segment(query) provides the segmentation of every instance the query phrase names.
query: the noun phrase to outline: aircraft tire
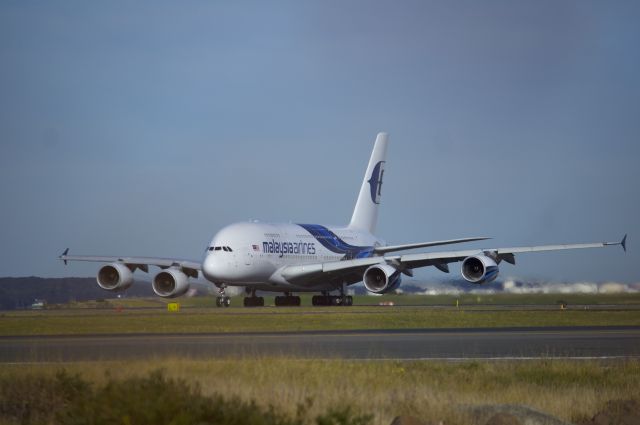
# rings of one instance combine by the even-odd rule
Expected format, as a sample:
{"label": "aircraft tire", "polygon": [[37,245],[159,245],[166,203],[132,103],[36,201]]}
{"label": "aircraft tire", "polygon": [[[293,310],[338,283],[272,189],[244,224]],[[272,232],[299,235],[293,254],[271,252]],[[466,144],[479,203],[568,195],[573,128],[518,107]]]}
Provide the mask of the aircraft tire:
{"label": "aircraft tire", "polygon": [[299,306],[301,305],[301,301],[300,297],[296,296],[276,296],[275,299],[275,305],[278,306]]}
{"label": "aircraft tire", "polygon": [[315,306],[328,306],[332,305],[332,297],[328,296],[321,295],[317,295],[312,297],[312,305]]}
{"label": "aircraft tire", "polygon": [[264,298],[262,297],[257,297],[254,296],[250,297],[245,297],[243,301],[244,306],[247,307],[260,307],[264,306]]}

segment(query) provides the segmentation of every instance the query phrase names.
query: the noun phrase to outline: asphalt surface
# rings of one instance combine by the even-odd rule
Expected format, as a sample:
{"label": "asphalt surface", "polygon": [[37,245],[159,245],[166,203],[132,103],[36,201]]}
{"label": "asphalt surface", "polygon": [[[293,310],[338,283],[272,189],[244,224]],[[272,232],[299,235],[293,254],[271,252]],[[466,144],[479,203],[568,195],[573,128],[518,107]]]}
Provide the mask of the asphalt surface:
{"label": "asphalt surface", "polygon": [[493,328],[489,329],[434,329],[271,333],[215,334],[157,334],[14,337],[0,336],[0,363],[41,362],[62,362],[96,360],[115,360],[172,357],[206,358],[268,356],[284,356],[310,358],[377,359],[505,359],[552,358],[640,358],[640,326],[616,327]]}

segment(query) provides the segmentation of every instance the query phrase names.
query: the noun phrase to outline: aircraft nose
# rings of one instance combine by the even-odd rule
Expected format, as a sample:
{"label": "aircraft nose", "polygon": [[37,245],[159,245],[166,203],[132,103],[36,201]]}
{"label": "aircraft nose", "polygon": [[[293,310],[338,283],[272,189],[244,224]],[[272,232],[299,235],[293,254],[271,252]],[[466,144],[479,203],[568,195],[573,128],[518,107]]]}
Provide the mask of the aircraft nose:
{"label": "aircraft nose", "polygon": [[207,255],[202,264],[202,272],[205,278],[210,281],[214,282],[220,278],[220,266],[221,266],[217,260],[215,255]]}

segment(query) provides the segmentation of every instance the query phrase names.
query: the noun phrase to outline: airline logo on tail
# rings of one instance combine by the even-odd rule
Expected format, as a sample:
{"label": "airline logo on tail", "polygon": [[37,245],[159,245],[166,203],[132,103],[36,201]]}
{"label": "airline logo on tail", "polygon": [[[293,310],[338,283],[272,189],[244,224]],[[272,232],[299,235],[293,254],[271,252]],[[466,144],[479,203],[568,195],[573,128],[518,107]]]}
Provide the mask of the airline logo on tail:
{"label": "airline logo on tail", "polygon": [[371,199],[374,204],[380,204],[381,190],[383,182],[384,168],[385,161],[379,161],[375,166],[370,179],[369,178],[368,182],[370,186]]}

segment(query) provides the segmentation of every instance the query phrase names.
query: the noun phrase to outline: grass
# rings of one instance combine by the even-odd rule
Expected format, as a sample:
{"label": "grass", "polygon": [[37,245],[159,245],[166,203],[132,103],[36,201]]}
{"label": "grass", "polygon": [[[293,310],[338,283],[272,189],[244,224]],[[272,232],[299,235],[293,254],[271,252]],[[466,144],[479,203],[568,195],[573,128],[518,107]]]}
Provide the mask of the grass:
{"label": "grass", "polygon": [[[259,358],[190,360],[176,359],[117,362],[97,362],[65,364],[66,373],[73,375],[77,373],[97,391],[110,383],[148,376],[155,370],[163,369],[168,379],[181,380],[200,389],[202,395],[208,397],[219,395],[249,403],[253,401],[262,409],[272,407],[283,416],[295,417],[299,405],[307,406],[305,414],[309,421],[338,407],[350,406],[354,415],[373,415],[373,424],[388,424],[395,415],[407,414],[437,423],[441,420],[448,424],[462,424],[466,421],[458,406],[465,405],[511,403],[528,405],[569,421],[579,417],[591,416],[608,400],[640,395],[640,360],[614,362],[545,360],[520,362],[468,362],[456,363],[421,361],[376,361],[362,362],[339,360],[309,360],[289,358]],[[0,365],[0,395],[11,389],[19,388],[26,382],[53,377],[58,371],[50,365],[30,364],[26,365]],[[127,385],[119,398],[136,397],[127,395]],[[174,383],[176,391],[186,391]]]}
{"label": "grass", "polygon": [[27,311],[13,311],[0,314],[0,335],[56,335],[126,333],[173,333],[248,332],[368,329],[391,329],[503,327],[640,325],[640,309],[605,310],[555,309],[542,310],[513,308],[505,310],[475,308],[376,307],[278,308],[247,309],[243,308],[212,309],[200,308],[183,309],[176,314],[162,309],[137,310],[127,308]]}
{"label": "grass", "polygon": [[[424,295],[404,294],[400,295],[390,294],[379,296],[358,295],[354,296],[354,306],[369,306],[388,301],[400,306],[455,306],[457,300],[460,306],[489,307],[497,305],[539,306],[554,307],[558,305],[560,301],[566,301],[570,306],[595,305],[640,305],[640,293],[598,294],[582,294],[578,293],[562,294],[509,294],[505,293],[487,294],[474,294],[469,293],[457,295]],[[124,298],[107,300],[113,306],[121,305],[126,308],[135,307],[162,308],[167,302],[178,302],[185,308],[204,308],[215,307],[215,297],[205,297],[179,298],[174,300],[157,298]],[[242,296],[236,296],[231,299],[233,307],[242,307]],[[302,295],[302,306],[311,306],[311,295]],[[264,298],[267,305],[274,305],[273,296],[268,296]],[[73,307],[82,307],[86,303],[75,303]]]}
{"label": "grass", "polygon": [[[171,333],[246,332],[367,329],[497,327],[640,325],[640,294],[496,294],[480,295],[466,294],[461,296],[446,296],[386,295],[381,297],[355,296],[355,307],[310,307],[310,296],[303,296],[303,307],[285,308],[266,307],[250,309],[239,307],[243,297],[232,297],[232,308],[216,308],[214,297],[181,298],[176,300],[134,298],[74,303],[39,311],[8,311],[0,314],[0,335],[28,335],[126,333]],[[182,310],[177,313],[167,312],[166,304],[170,302],[179,302]],[[559,309],[558,301],[565,301],[570,308],[563,311]],[[377,306],[379,302],[393,301],[396,306]],[[267,305],[273,305],[273,297],[266,297]],[[457,299],[460,307],[454,308]],[[609,309],[610,304],[617,307]]]}
{"label": "grass", "polygon": [[[392,302],[398,306],[455,306],[457,301],[461,307],[485,307],[490,308],[497,305],[508,306],[536,306],[548,308],[557,307],[560,301],[564,301],[570,306],[577,307],[587,305],[597,306],[610,305],[625,306],[640,305],[640,293],[596,294],[582,294],[578,293],[564,294],[509,294],[505,293],[485,294],[445,295],[385,294],[380,296],[360,295],[354,295],[354,306],[373,306],[383,302]],[[51,305],[48,309],[89,309],[112,308],[119,306],[123,308],[165,309],[167,303],[178,302],[184,308],[215,308],[215,296],[199,296],[190,298],[184,297],[176,299],[164,299],[159,297],[145,298],[116,298],[93,301],[75,302],[59,305]],[[242,307],[243,296],[235,296],[231,298],[231,307]],[[302,307],[311,307],[311,295],[302,295]],[[274,306],[274,296],[265,296],[266,305]]]}

